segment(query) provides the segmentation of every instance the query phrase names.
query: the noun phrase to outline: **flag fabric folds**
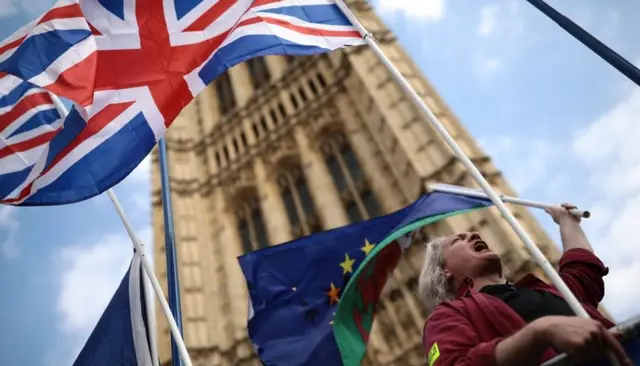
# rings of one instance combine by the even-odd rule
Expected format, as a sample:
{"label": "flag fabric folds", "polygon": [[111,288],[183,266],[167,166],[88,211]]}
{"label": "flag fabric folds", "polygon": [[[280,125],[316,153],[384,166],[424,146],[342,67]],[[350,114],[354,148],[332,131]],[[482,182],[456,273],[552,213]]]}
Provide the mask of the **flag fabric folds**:
{"label": "flag fabric folds", "polygon": [[61,129],[63,120],[61,115],[48,92],[12,75],[0,73],[0,197],[8,195],[15,191],[20,190],[22,184],[33,171],[39,169],[35,166],[40,156],[46,153],[48,144]]}
{"label": "flag fabric folds", "polygon": [[422,197],[409,206],[388,215],[315,234],[284,244],[252,252],[238,258],[247,283],[250,299],[249,336],[262,362],[266,365],[310,366],[315,365],[360,365],[373,320],[375,306],[388,277],[398,263],[404,248],[411,244],[415,232],[424,226],[447,217],[490,206],[489,200],[437,192]]}
{"label": "flag fabric folds", "polygon": [[20,189],[0,195],[0,203],[16,205],[55,205],[81,201],[99,194],[121,181],[143,160],[183,108],[210,83],[229,68],[251,58],[269,55],[309,55],[327,52],[347,46],[364,44],[361,36],[332,0],[176,0],[172,1],[152,0],[60,0],[51,10],[0,43],[0,72],[5,72],[74,102],[74,109],[64,122],[65,130],[69,124],[73,131],[56,141],[56,148],[42,153],[38,162],[43,165],[41,172],[26,172]]}
{"label": "flag fabric folds", "polygon": [[149,339],[149,333],[143,283],[144,279],[142,275],[141,258],[135,254],[129,268],[122,281],[83,348],[72,366],[147,366],[152,364]]}

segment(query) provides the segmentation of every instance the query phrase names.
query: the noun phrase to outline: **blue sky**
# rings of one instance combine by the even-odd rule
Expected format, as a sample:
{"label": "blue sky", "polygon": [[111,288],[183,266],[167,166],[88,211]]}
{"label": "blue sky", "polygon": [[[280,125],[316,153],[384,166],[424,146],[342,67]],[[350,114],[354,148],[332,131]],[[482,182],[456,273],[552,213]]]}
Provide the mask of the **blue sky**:
{"label": "blue sky", "polygon": [[[634,303],[640,300],[640,288],[632,279],[640,277],[640,253],[637,249],[640,231],[636,222],[640,214],[640,106],[640,89],[552,23],[523,0],[378,0],[373,2],[429,80],[471,132],[477,137],[522,197],[551,202],[571,201],[591,210],[594,216],[584,223],[597,252],[610,267],[605,304],[619,321],[638,313]],[[85,202],[63,207],[29,208],[0,207],[0,291],[3,295],[0,304],[0,350],[6,366],[41,365],[70,365],[89,334],[118,284],[130,259],[130,242],[107,198],[102,196]],[[635,15],[640,13],[640,3],[621,0],[552,0],[548,1],[634,63],[640,65],[640,26]],[[149,161],[145,162],[115,190],[137,231],[147,244],[151,241],[149,194]],[[52,0],[0,0],[0,40],[50,7]],[[559,244],[555,225],[542,212],[534,212],[548,231]]]}

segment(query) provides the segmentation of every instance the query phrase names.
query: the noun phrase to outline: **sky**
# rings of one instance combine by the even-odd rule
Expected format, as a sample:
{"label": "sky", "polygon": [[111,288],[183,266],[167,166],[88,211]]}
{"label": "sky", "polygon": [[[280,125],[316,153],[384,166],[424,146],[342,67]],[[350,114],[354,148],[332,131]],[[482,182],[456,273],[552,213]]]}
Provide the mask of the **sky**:
{"label": "sky", "polygon": [[[482,145],[521,197],[551,203],[572,202],[594,214],[582,223],[597,253],[610,268],[604,304],[619,322],[639,313],[636,304],[640,298],[640,288],[633,279],[640,278],[640,253],[638,249],[640,203],[640,89],[523,0],[375,0],[373,4],[440,95]],[[6,366],[52,366],[71,365],[121,280],[131,259],[131,242],[105,194],[78,204],[56,207],[16,208],[0,205],[0,323],[0,353]],[[551,0],[547,1],[633,63],[640,66],[640,26],[635,15],[640,13],[640,3],[621,0]],[[150,248],[152,241],[150,202],[150,163],[148,158],[124,181],[114,189],[139,236]],[[0,0],[0,40],[50,7],[52,0]],[[555,225],[542,211],[532,211],[557,244],[561,242]]]}

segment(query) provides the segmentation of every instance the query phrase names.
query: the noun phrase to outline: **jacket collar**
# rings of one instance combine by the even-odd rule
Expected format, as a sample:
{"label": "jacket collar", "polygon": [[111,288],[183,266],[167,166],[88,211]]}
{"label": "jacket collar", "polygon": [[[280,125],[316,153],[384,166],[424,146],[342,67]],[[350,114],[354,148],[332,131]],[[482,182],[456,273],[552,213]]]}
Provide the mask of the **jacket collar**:
{"label": "jacket collar", "polygon": [[468,277],[465,277],[462,281],[457,290],[456,297],[458,299],[470,295],[472,291],[474,283],[472,279]]}

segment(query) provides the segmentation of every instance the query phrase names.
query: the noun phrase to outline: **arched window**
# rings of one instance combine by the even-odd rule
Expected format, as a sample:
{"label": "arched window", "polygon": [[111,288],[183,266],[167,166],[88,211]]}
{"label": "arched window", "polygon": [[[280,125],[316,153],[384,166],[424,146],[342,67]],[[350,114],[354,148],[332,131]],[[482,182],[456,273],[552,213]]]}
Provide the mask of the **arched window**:
{"label": "arched window", "polygon": [[374,194],[370,188],[359,163],[344,134],[342,133],[335,133],[325,140],[321,147],[325,162],[343,202],[347,214],[351,222],[355,222],[379,216],[381,214],[378,202]]}
{"label": "arched window", "polygon": [[231,80],[229,75],[226,71],[216,79],[215,84],[216,89],[219,101],[219,113],[223,116],[232,111],[236,106],[236,100],[233,91]]}
{"label": "arched window", "polygon": [[251,79],[252,85],[255,89],[259,89],[262,86],[270,81],[271,77],[270,73],[266,64],[264,57],[257,57],[248,60],[247,63],[248,68]]}
{"label": "arched window", "polygon": [[254,197],[243,200],[237,207],[236,211],[238,222],[238,230],[243,250],[246,253],[269,246],[265,225],[260,208],[258,199]]}
{"label": "arched window", "polygon": [[285,206],[291,227],[292,235],[296,237],[306,236],[318,231],[322,231],[322,226],[317,216],[315,208],[306,180],[299,166],[294,168],[285,170],[279,174],[277,181],[280,188],[281,196]]}

